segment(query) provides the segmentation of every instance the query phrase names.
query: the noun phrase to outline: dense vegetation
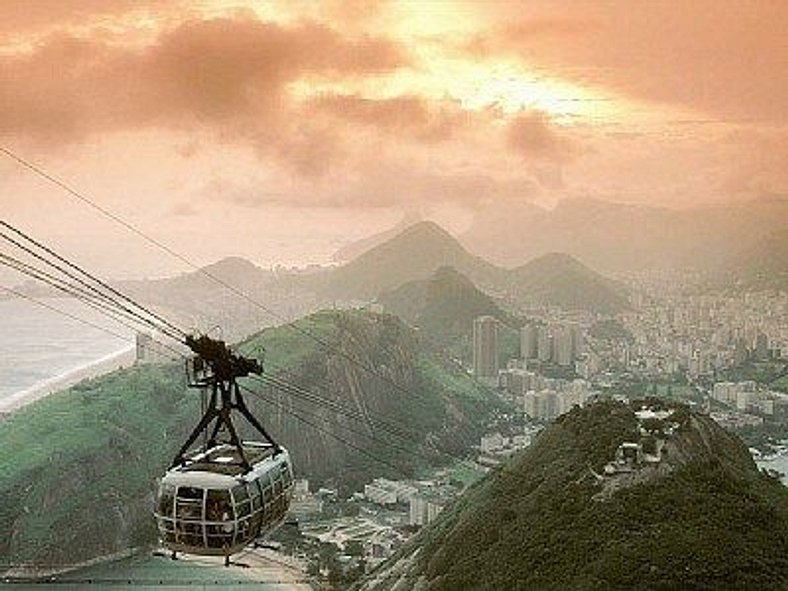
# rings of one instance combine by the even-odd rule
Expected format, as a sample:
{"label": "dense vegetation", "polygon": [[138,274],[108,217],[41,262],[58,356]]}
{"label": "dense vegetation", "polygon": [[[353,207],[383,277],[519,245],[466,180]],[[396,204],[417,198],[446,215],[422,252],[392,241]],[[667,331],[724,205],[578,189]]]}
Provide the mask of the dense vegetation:
{"label": "dense vegetation", "polygon": [[167,465],[199,412],[198,396],[187,392],[180,367],[147,367],[123,370],[50,396],[13,414],[0,424],[0,548],[0,563],[43,562],[49,564],[67,563],[150,542],[155,537],[152,521],[148,518],[156,479]]}
{"label": "dense vegetation", "polygon": [[540,257],[510,271],[507,279],[509,289],[514,296],[527,303],[554,306],[566,309],[578,309],[604,313],[616,313],[628,308],[627,291],[624,285],[600,275],[569,255],[561,253],[552,253]]}
{"label": "dense vegetation", "polygon": [[593,500],[600,487],[588,468],[597,469],[612,457],[616,445],[632,437],[635,424],[633,413],[621,403],[605,402],[569,412],[542,434],[532,447],[478,483],[400,553],[389,567],[400,565],[401,572],[383,570],[367,587],[390,588],[397,580],[426,589],[779,589],[788,584],[788,492],[776,480],[758,472],[744,446],[706,417],[690,414],[676,438],[679,451],[670,473],[655,480],[621,489],[608,500]]}
{"label": "dense vegetation", "polygon": [[[29,405],[0,423],[0,563],[68,564],[156,541],[150,512],[157,480],[199,417],[199,394],[186,388],[181,366],[137,366],[96,379]],[[385,417],[389,423],[406,426],[407,440],[384,434],[377,426],[355,422],[281,392],[267,390],[250,380],[246,385],[262,394],[246,396],[250,407],[280,442],[291,450],[298,476],[351,489],[379,474],[397,477],[416,471],[428,462],[447,462],[444,451],[458,451],[479,435],[486,409],[485,394],[469,378],[433,356],[396,317],[359,312],[323,312],[301,320],[296,331],[282,327],[266,330],[241,346],[249,352],[265,347],[270,371],[338,403]],[[327,430],[388,463],[382,463],[329,437]],[[282,408],[305,416],[321,430],[297,421]],[[361,369],[349,359],[376,369],[387,381]],[[307,331],[329,346],[328,351],[303,333]]]}
{"label": "dense vegetation", "polygon": [[[450,267],[441,267],[429,279],[413,281],[380,295],[377,300],[384,308],[417,327],[440,348],[470,364],[471,359],[473,324],[475,317],[487,315],[494,317],[500,321],[502,327],[509,327],[510,331],[499,330],[501,342],[506,341],[507,350],[502,352],[517,358],[519,351],[519,336],[517,330],[521,324],[521,320],[506,312],[488,295],[480,290],[466,277]],[[514,340],[515,351],[511,350],[510,340]],[[501,359],[509,359],[503,353]]]}

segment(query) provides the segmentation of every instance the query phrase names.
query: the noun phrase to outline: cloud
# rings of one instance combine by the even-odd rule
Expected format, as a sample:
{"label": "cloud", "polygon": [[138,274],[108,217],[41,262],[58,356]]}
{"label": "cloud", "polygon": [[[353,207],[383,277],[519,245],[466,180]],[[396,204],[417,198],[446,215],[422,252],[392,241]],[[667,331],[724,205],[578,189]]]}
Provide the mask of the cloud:
{"label": "cloud", "polygon": [[461,111],[455,104],[444,101],[430,101],[414,95],[407,95],[388,98],[372,99],[357,95],[341,94],[325,94],[309,101],[309,106],[316,111],[333,117],[348,123],[373,128],[385,133],[408,136],[421,141],[441,141],[450,139],[458,129],[468,124],[471,116],[468,112]]}
{"label": "cloud", "polygon": [[264,136],[268,143],[286,135],[281,125],[292,109],[285,85],[305,74],[344,78],[393,71],[407,60],[399,47],[385,40],[369,37],[348,38],[321,24],[304,22],[288,27],[247,17],[188,20],[174,29],[162,31],[154,41],[141,48],[116,45],[100,39],[79,38],[66,34],[51,35],[29,52],[0,56],[0,133],[30,137],[42,143],[55,144],[82,140],[94,133],[150,127],[178,128],[198,126],[215,130],[227,139],[240,135]]}
{"label": "cloud", "polygon": [[133,10],[158,5],[163,8],[167,4],[161,0],[69,0],[65,2],[61,0],[4,0],[0,5],[0,33],[18,32],[27,32],[83,22],[89,19],[120,15]]}
{"label": "cloud", "polygon": [[788,20],[788,2],[743,3],[736,0],[698,0],[682,3],[681,8],[670,2],[618,2],[606,0],[573,2],[571,12],[564,17],[556,16],[556,3],[546,0],[536,0],[528,4],[492,3],[485,4],[494,25],[470,46],[473,51],[511,52],[521,57],[528,65],[542,68],[576,82],[607,88],[632,97],[693,108],[719,119],[756,119],[785,121],[788,115],[788,54],[786,50],[784,25]]}
{"label": "cloud", "polygon": [[574,147],[570,140],[557,132],[551,124],[548,115],[541,111],[531,111],[522,113],[515,117],[508,126],[507,137],[507,146],[518,154],[529,159],[549,159],[559,161],[565,161],[576,152]]}

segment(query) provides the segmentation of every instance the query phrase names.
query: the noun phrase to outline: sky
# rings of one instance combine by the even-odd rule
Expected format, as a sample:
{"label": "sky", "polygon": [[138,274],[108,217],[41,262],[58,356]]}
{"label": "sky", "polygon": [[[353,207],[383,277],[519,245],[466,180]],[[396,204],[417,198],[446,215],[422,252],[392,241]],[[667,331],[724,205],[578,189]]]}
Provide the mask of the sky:
{"label": "sky", "polygon": [[[200,265],[234,254],[264,266],[324,263],[345,243],[391,227],[405,216],[433,218],[455,233],[463,232],[481,209],[513,210],[533,204],[549,208],[566,199],[593,199],[676,208],[698,207],[788,193],[788,3],[781,1],[695,0],[691,2],[546,0],[496,2],[492,0],[310,1],[3,0],[0,4],[0,145],[89,196],[94,202]],[[106,277],[154,277],[185,271],[189,268],[0,154],[0,209],[3,217]]]}

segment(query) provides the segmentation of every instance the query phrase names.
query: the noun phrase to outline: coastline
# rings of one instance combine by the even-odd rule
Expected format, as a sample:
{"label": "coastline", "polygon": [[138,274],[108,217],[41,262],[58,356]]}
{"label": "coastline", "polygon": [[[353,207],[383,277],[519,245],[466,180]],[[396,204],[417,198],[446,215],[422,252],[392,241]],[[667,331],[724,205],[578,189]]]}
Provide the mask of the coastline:
{"label": "coastline", "polygon": [[44,380],[22,390],[0,399],[0,418],[53,393],[73,386],[86,379],[98,377],[134,363],[136,354],[135,346],[131,345],[119,351],[112,353],[92,362],[83,365],[56,376]]}

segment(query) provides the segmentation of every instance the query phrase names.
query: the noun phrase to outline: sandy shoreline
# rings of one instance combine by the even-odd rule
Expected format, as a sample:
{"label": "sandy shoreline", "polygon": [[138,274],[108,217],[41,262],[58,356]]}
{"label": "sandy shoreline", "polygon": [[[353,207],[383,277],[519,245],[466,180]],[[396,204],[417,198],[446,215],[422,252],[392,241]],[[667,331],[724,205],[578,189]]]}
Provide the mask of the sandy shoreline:
{"label": "sandy shoreline", "polygon": [[0,399],[0,416],[11,413],[35,401],[45,397],[52,393],[68,388],[86,379],[100,376],[113,371],[122,367],[127,367],[135,362],[135,346],[130,346],[124,349],[54,377],[41,381],[30,387]]}

